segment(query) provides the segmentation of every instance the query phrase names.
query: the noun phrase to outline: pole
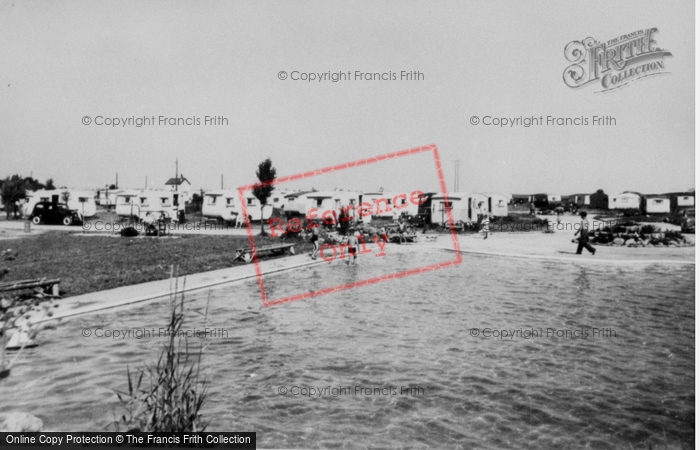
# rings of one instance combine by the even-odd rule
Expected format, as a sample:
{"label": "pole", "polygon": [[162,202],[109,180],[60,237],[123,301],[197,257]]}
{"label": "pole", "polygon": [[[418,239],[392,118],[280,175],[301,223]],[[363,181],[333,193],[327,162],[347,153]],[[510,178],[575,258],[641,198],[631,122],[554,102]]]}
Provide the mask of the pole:
{"label": "pole", "polygon": [[459,179],[460,175],[459,171],[460,167],[460,160],[455,160],[455,173],[454,186],[454,190],[455,192],[459,192]]}
{"label": "pole", "polygon": [[221,188],[223,191],[224,187],[224,176],[222,172],[221,177]]}

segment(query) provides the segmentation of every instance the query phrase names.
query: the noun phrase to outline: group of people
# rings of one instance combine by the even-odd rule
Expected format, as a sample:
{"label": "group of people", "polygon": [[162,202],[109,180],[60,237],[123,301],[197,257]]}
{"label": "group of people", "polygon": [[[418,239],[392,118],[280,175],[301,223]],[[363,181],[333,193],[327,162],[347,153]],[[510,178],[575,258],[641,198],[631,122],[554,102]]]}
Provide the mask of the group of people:
{"label": "group of people", "polygon": [[[342,238],[340,244],[346,244],[350,258],[347,262],[348,265],[356,265],[359,243],[358,237],[363,233],[352,228],[348,229],[350,234]],[[310,232],[310,241],[313,245],[312,253],[310,255],[312,259],[316,260],[318,256],[323,243],[330,240],[330,235],[323,236],[320,230],[320,226],[317,227],[313,227]]]}
{"label": "group of people", "polygon": [[[356,219],[351,222],[349,227],[341,228],[337,231],[331,232],[322,231],[321,224],[310,228],[310,242],[314,245],[310,255],[312,259],[317,259],[323,245],[326,241],[332,244],[339,244],[346,248],[351,258],[347,263],[355,266],[357,262],[358,248],[360,241],[366,235],[372,240],[381,239],[387,243],[389,239],[386,227],[377,228],[366,224],[360,219]],[[405,240],[408,233],[407,224],[404,218],[400,217],[397,223],[397,230],[401,240]]]}

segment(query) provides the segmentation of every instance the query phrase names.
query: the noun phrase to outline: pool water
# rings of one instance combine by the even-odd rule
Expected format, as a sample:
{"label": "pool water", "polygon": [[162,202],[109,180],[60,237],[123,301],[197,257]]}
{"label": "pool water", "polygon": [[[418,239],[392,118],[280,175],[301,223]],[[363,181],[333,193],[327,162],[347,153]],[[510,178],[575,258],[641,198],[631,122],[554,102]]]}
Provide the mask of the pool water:
{"label": "pool water", "polygon": [[[187,328],[222,328],[228,336],[189,339],[190,347],[204,345],[202,369],[208,381],[209,395],[203,413],[210,430],[257,431],[258,448],[552,448],[645,448],[649,442],[672,448],[694,448],[694,266],[600,265],[465,255],[462,265],[269,308],[261,307],[258,284],[253,281],[186,296]],[[121,412],[114,391],[126,388],[126,370],[157,359],[163,338],[113,340],[81,336],[82,329],[155,329],[166,326],[170,308],[168,300],[118,312],[77,318],[40,334],[40,347],[26,351],[9,378],[0,383],[1,409],[30,412],[40,417],[48,430],[111,430],[110,421]],[[267,295],[272,299],[453,259],[453,253],[427,249],[393,251],[382,258],[362,258],[357,268],[334,263],[266,277]],[[322,395],[300,395],[312,388]]]}

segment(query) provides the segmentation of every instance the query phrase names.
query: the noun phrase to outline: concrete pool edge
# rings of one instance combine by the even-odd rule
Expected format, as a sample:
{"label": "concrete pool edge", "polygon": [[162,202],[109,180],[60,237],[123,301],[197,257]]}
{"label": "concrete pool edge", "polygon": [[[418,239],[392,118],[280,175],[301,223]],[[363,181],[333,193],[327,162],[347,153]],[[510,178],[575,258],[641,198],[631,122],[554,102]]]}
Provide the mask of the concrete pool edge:
{"label": "concrete pool edge", "polygon": [[[459,253],[464,254],[469,254],[481,256],[493,256],[514,258],[547,260],[573,262],[577,263],[581,262],[585,263],[608,264],[668,264],[695,265],[695,260],[667,260],[627,259],[606,259],[585,254],[580,256],[576,255],[572,255],[571,257],[512,253],[496,252],[480,250],[466,250],[460,248]],[[453,248],[438,246],[429,246],[432,248],[454,252],[457,251]]]}
{"label": "concrete pool edge", "polygon": [[[177,292],[173,289],[174,280],[170,278],[79,295],[62,299],[57,302],[58,307],[52,311],[53,315],[49,317],[44,310],[31,312],[27,320],[27,324],[40,324],[67,319],[82,315],[96,313],[169,297],[172,293],[187,293],[217,287],[223,285],[257,278],[254,264],[184,275],[178,278]],[[459,248],[460,254],[537,260],[614,265],[651,265],[655,264],[674,265],[695,265],[695,260],[641,259],[609,259],[586,255],[559,256],[502,252]],[[297,255],[260,262],[262,275],[269,275],[285,271],[322,264],[323,260],[308,260],[306,255]],[[455,252],[454,248],[423,242],[417,245],[399,246],[401,252],[409,252],[419,249],[428,249]]]}
{"label": "concrete pool edge", "polygon": [[[33,310],[26,322],[31,325],[40,324],[72,318],[80,315],[97,313],[112,309],[131,306],[136,304],[168,297],[173,294],[189,293],[226,284],[254,279],[257,277],[254,264],[244,266],[238,266],[181,276],[177,278],[177,290],[173,290],[175,279],[171,278],[132,285],[106,290],[93,292],[61,299],[57,302],[58,308],[51,311],[55,314],[49,317],[43,310],[39,312]],[[322,264],[323,260],[314,260],[294,261],[306,257],[305,254],[265,261],[261,262],[263,276],[299,268]],[[145,290],[151,291],[145,294],[137,292]]]}

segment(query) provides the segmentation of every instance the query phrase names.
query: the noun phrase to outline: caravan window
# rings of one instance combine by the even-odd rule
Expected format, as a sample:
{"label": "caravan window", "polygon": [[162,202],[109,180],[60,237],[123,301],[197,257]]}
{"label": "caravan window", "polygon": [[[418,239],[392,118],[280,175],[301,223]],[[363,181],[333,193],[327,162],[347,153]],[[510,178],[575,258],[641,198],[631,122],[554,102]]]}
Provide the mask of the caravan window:
{"label": "caravan window", "polygon": [[659,200],[654,200],[654,203],[657,204],[661,204],[662,202],[662,200],[658,199]]}
{"label": "caravan window", "polygon": [[254,203],[254,198],[247,198],[247,205],[253,205]]}
{"label": "caravan window", "polygon": [[120,197],[122,201],[121,200],[122,204],[129,204],[131,200],[131,197],[129,196],[122,196],[124,197]]}
{"label": "caravan window", "polygon": [[141,200],[140,201],[142,206],[148,206],[148,199],[147,197],[143,197],[139,199]]}
{"label": "caravan window", "polygon": [[88,198],[86,197],[79,197],[79,202],[82,202],[83,203],[88,201]]}
{"label": "caravan window", "polygon": [[162,198],[161,199],[161,206],[168,207],[170,206],[170,200],[168,197],[164,197]]}
{"label": "caravan window", "polygon": [[215,196],[207,196],[207,204],[210,205],[215,205],[217,197]]}
{"label": "caravan window", "polygon": [[227,207],[233,207],[235,204],[234,198],[226,198],[226,203]]}
{"label": "caravan window", "polygon": [[323,199],[315,199],[316,205],[317,207],[321,207],[323,203]]}
{"label": "caravan window", "polygon": [[452,202],[441,202],[442,209],[440,210],[448,211],[452,209]]}

